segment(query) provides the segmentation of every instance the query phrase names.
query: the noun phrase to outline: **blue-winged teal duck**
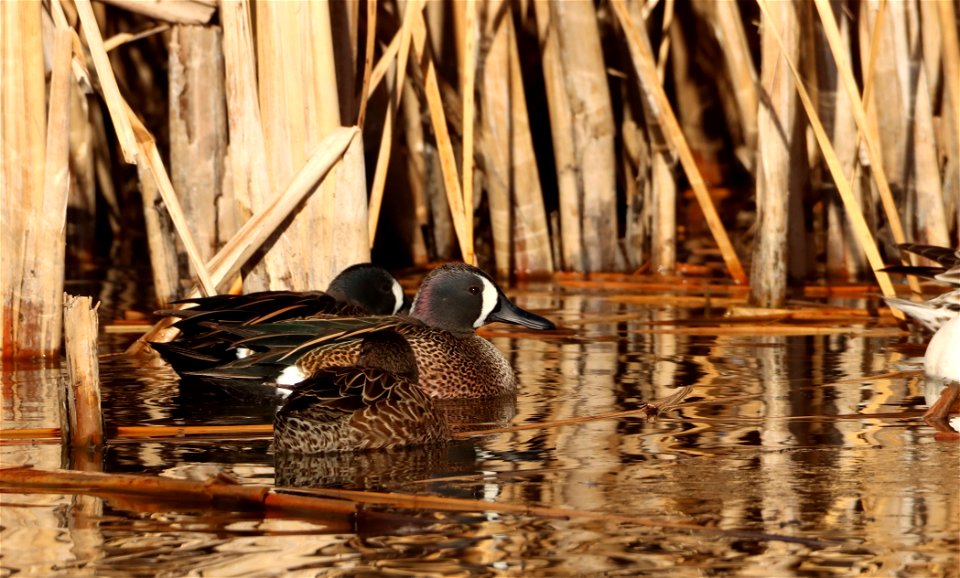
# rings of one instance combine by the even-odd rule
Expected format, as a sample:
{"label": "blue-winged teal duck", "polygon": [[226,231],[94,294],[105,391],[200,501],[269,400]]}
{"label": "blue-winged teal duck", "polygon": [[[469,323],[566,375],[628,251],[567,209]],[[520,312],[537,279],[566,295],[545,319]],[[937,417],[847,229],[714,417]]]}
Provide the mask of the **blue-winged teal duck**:
{"label": "blue-winged teal duck", "polygon": [[382,449],[444,442],[450,437],[445,415],[435,407],[432,399],[417,386],[418,369],[413,351],[405,338],[391,330],[380,330],[364,334],[355,367],[329,367],[317,372],[295,386],[283,406],[276,415],[274,431],[275,449],[278,453],[316,454],[325,452]]}
{"label": "blue-winged teal duck", "polygon": [[351,265],[336,276],[325,292],[264,291],[241,295],[218,295],[184,300],[177,302],[195,304],[193,308],[162,311],[158,313],[180,318],[175,325],[181,332],[180,337],[171,343],[150,343],[180,375],[212,368],[229,362],[246,352],[233,349],[232,342],[236,340],[221,329],[226,326],[245,326],[285,320],[319,318],[332,316],[395,315],[405,303],[401,286],[391,274],[381,267],[367,263]]}
{"label": "blue-winged teal duck", "polygon": [[462,263],[444,265],[427,274],[412,304],[410,314],[383,318],[363,317],[294,321],[230,328],[235,337],[235,346],[249,348],[256,352],[244,359],[198,374],[223,379],[275,379],[278,385],[291,386],[329,366],[355,366],[364,334],[383,329],[391,329],[406,338],[416,357],[421,389],[436,398],[471,398],[499,396],[516,392],[516,379],[511,366],[495,346],[475,334],[475,330],[485,324],[498,321],[538,329],[554,329],[551,321],[515,306],[492,279],[480,269]]}

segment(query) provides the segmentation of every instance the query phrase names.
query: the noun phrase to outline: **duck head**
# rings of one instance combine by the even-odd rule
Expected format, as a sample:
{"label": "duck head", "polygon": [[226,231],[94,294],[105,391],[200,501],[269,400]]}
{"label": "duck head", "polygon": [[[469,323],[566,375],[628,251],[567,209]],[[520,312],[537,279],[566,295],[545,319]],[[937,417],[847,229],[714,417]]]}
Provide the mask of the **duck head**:
{"label": "duck head", "polygon": [[389,315],[396,314],[404,304],[404,297],[402,289],[398,281],[388,272],[379,266],[368,263],[362,263],[353,265],[342,271],[330,284],[326,292],[339,301],[360,307],[373,315]]}
{"label": "duck head", "polygon": [[554,322],[516,306],[489,275],[478,268],[462,263],[444,265],[430,272],[425,278],[411,306],[411,316],[430,326],[458,334],[471,334],[479,327],[496,321],[519,325],[533,329],[555,329]]}

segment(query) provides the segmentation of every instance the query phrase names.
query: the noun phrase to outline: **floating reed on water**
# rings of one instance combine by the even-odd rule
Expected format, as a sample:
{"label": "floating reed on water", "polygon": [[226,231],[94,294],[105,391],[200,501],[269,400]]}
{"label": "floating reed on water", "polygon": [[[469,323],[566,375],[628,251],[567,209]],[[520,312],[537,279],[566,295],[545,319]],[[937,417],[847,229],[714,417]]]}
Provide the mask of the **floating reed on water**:
{"label": "floating reed on water", "polygon": [[[780,307],[802,282],[871,280],[888,296],[896,289],[886,275],[867,273],[899,258],[892,245],[905,241],[957,246],[960,232],[960,59],[954,2],[691,2],[619,0],[605,2],[381,0],[346,2],[57,0],[1,4],[3,150],[0,321],[4,356],[54,354],[60,345],[59,303],[64,272],[88,267],[113,244],[127,266],[144,230],[158,306],[189,294],[223,291],[242,281],[243,290],[321,288],[344,266],[373,257],[395,266],[458,257],[506,275],[546,275],[556,272],[649,271],[667,274],[691,271],[749,286],[753,304]],[[326,148],[337,165],[312,175],[281,212],[272,212],[290,184]],[[358,132],[343,142],[326,140],[344,130]]]}

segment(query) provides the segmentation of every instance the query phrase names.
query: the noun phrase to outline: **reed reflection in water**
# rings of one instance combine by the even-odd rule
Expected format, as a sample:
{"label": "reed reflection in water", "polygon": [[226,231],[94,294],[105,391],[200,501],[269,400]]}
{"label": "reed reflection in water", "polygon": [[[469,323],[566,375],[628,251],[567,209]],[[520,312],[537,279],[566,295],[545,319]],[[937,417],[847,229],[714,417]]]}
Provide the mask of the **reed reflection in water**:
{"label": "reed reflection in water", "polygon": [[[322,464],[277,464],[267,439],[113,442],[98,465],[108,472],[141,472],[199,480],[222,471],[245,483],[321,484],[485,500],[491,511],[469,514],[365,507],[349,530],[308,521],[253,518],[236,513],[179,511],[84,496],[3,494],[3,571],[67,576],[119,573],[134,575],[354,575],[361,573],[516,575],[668,574],[674,576],[733,573],[772,576],[843,575],[957,575],[960,514],[957,444],[937,441],[914,409],[923,409],[923,378],[904,376],[870,378],[903,364],[904,356],[890,347],[900,338],[863,335],[861,325],[844,334],[782,335],[657,331],[701,322],[722,312],[703,308],[629,302],[613,294],[567,295],[534,289],[518,296],[520,306],[547,311],[576,330],[554,336],[513,335],[495,327],[491,338],[515,366],[522,386],[516,404],[476,413],[473,430],[505,424],[544,426],[479,436],[413,453],[328,459]],[[112,356],[104,360],[106,415],[115,424],[244,423],[268,416],[273,407],[197,403],[184,397],[167,369]],[[56,426],[52,394],[60,379],[59,369],[3,368],[3,428]],[[77,466],[57,445],[2,445],[3,465],[29,463],[48,468]],[[639,412],[629,416],[550,425],[555,421],[640,409],[643,403],[668,396],[682,386],[693,386],[682,406],[651,420]],[[593,512],[569,518],[495,511],[500,503]],[[281,478],[281,472],[317,475],[317,480]]]}

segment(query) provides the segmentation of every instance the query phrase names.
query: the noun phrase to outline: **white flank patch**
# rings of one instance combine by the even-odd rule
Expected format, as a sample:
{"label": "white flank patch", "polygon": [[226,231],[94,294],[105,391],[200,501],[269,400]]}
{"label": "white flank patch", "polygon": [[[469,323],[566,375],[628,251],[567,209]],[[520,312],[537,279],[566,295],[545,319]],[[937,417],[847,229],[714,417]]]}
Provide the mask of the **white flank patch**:
{"label": "white flank patch", "polygon": [[308,375],[295,365],[285,368],[279,375],[276,380],[276,384],[279,386],[290,386],[295,385],[306,379]]}
{"label": "white flank patch", "polygon": [[930,341],[925,354],[925,372],[929,375],[951,381],[960,381],[960,336],[960,317],[955,317],[942,325]]}
{"label": "white flank patch", "polygon": [[236,350],[236,355],[237,359],[243,359],[253,354],[253,352],[250,348],[241,347]]}
{"label": "white flank patch", "polygon": [[495,286],[490,281],[483,277],[478,277],[482,282],[484,287],[482,296],[483,296],[481,311],[479,316],[472,326],[478,328],[485,324],[486,319],[496,306],[498,301],[498,292]]}
{"label": "white flank patch", "polygon": [[403,304],[404,298],[403,291],[399,283],[394,279],[392,288],[396,303],[393,312],[394,315],[399,311]]}

